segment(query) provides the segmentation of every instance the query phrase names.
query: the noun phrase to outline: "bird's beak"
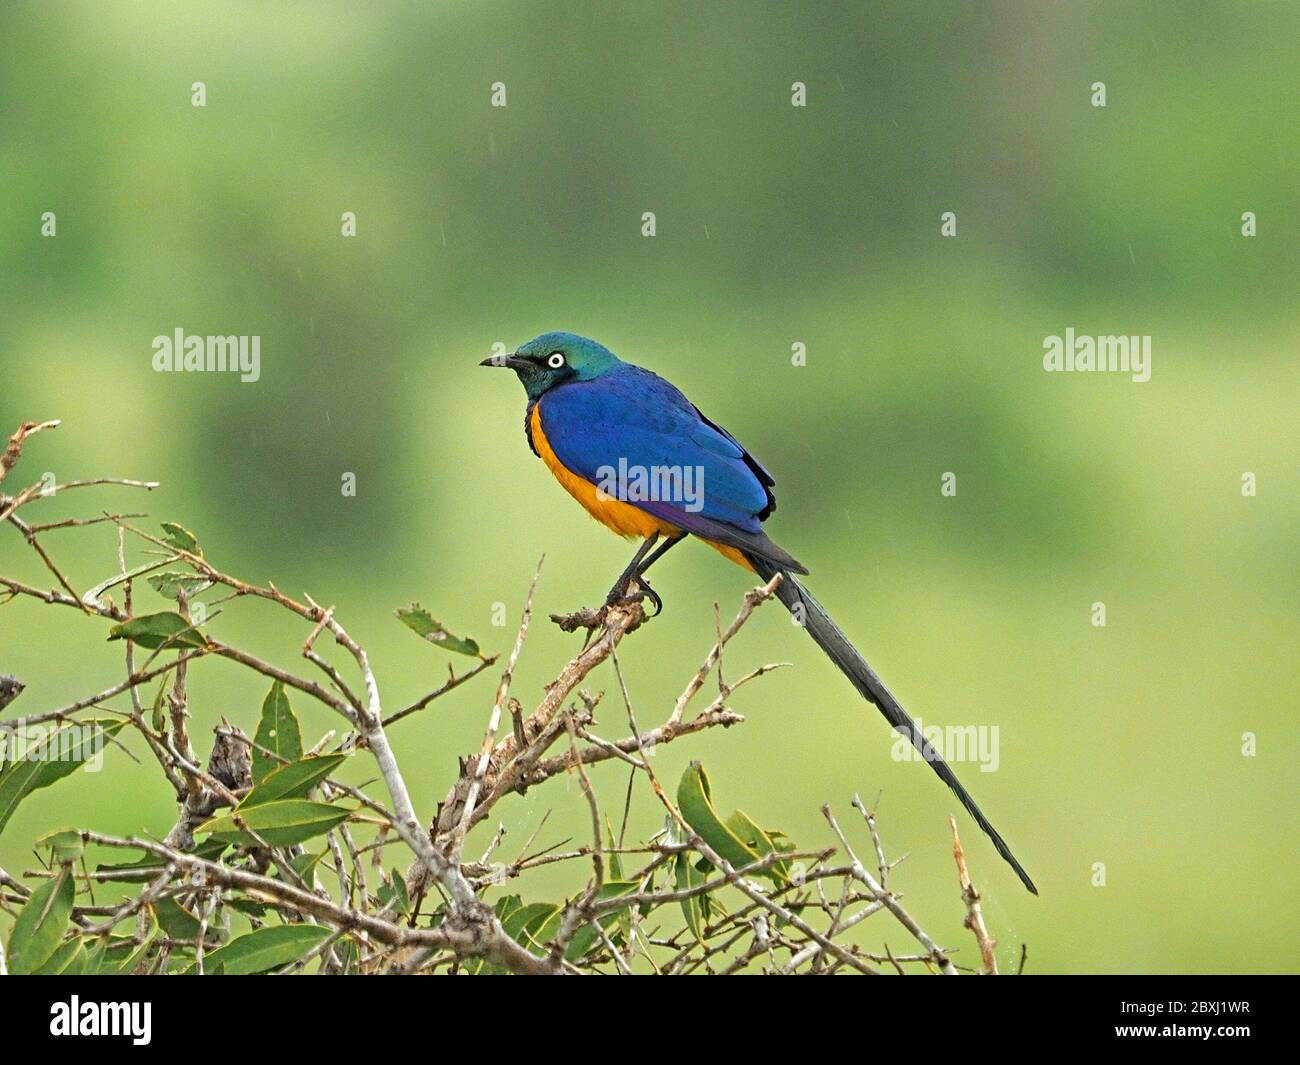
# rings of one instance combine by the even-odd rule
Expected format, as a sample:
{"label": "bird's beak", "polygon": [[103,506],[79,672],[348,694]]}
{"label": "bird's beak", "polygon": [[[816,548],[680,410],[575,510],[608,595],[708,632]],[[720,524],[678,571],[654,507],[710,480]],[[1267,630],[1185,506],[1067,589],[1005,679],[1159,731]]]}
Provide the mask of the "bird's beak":
{"label": "bird's beak", "polygon": [[508,367],[516,370],[531,365],[528,361],[513,354],[506,355],[494,355],[480,362],[479,366],[492,367]]}

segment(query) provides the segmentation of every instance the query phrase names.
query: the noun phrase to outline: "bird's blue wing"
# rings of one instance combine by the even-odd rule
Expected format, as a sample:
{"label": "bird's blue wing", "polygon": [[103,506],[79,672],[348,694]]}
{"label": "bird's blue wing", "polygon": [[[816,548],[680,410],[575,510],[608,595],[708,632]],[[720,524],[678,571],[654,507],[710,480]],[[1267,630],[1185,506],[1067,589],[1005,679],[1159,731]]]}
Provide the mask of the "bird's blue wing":
{"label": "bird's blue wing", "polygon": [[728,433],[711,424],[672,384],[641,368],[625,365],[594,380],[563,385],[548,391],[539,402],[543,431],[556,456],[569,469],[597,486],[621,469],[682,470],[684,490],[676,498],[643,500],[618,494],[620,498],[686,530],[708,538],[718,538],[728,529],[759,534],[761,519],[771,510],[770,477]]}

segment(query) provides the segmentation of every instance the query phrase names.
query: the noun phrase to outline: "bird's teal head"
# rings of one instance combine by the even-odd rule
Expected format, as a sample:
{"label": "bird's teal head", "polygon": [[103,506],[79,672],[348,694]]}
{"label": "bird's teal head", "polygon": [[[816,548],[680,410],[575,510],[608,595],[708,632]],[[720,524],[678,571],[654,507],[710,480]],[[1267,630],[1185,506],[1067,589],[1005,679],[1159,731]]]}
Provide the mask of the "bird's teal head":
{"label": "bird's teal head", "polygon": [[570,381],[590,381],[620,365],[620,361],[604,346],[592,340],[567,332],[557,331],[543,334],[521,345],[514,354],[491,356],[479,365],[509,367],[515,371],[524,387],[530,401],[535,401],[551,388]]}

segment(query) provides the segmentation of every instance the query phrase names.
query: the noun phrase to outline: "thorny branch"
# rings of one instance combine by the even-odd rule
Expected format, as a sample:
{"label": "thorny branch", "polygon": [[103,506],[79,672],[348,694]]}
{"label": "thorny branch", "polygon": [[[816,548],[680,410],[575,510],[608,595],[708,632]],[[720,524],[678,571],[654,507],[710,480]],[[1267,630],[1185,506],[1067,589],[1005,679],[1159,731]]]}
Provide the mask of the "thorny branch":
{"label": "thorny branch", "polygon": [[[588,630],[587,643],[558,672],[530,713],[510,691],[526,646],[541,565],[535,575],[478,751],[460,760],[456,779],[425,829],[385,730],[458,688],[497,661],[489,657],[388,714],[368,653],[339,620],[334,609],[226,574],[191,541],[149,534],[118,513],[29,524],[18,512],[52,495],[39,483],[0,498],[0,522],[12,524],[56,585],[47,589],[16,577],[0,576],[1,603],[22,597],[121,624],[139,618],[133,579],[178,566],[194,581],[173,594],[187,639],[148,646],[125,639],[125,677],[67,705],[0,722],[0,739],[27,728],[78,723],[81,712],[117,717],[146,743],[177,800],[177,820],[164,838],[116,837],[81,828],[83,846],[136,851],[151,860],[146,867],[81,865],[70,934],[139,949],[134,972],[161,972],[187,965],[210,972],[218,945],[238,920],[262,929],[278,922],[319,925],[325,938],[293,964],[296,972],[316,962],[322,972],[470,972],[486,966],[522,973],[734,972],[757,967],[779,973],[922,969],[955,975],[952,953],[926,933],[893,892],[875,818],[856,797],[874,852],[879,879],[868,872],[828,807],[822,808],[839,847],[805,852],[786,845],[737,863],[723,856],[719,837],[690,822],[655,774],[651,754],[660,746],[712,728],[744,723],[729,703],[736,691],[780,665],[762,665],[729,684],[722,676],[723,652],[759,606],[773,596],[780,578],[748,591],[729,626],[718,625],[713,645],[658,725],[642,729],[617,657],[620,643],[647,621],[639,602],[552,617],[564,631]],[[325,833],[321,856],[253,829],[244,801],[255,788],[252,757],[291,764],[227,721],[216,727],[205,767],[197,750],[186,680],[210,658],[223,658],[309,698],[343,720],[345,739],[328,732],[306,753],[366,751],[387,791],[387,804],[329,772],[313,783],[311,794],[330,804],[349,798],[359,804]],[[479,861],[461,858],[468,835],[510,796],[576,774],[590,824],[590,843],[574,847],[564,840],[533,851],[545,820],[513,861],[492,861],[506,833],[503,825]],[[209,629],[218,602],[263,601],[304,625],[302,656],[314,677],[217,638]],[[667,812],[666,829],[641,846],[614,842],[589,768],[613,760],[630,767],[626,803],[642,779]],[[48,531],[114,525],[118,535],[116,576],[82,594],[38,537]],[[501,887],[556,863],[586,863],[585,882],[565,904],[523,908]],[[619,688],[628,734],[608,739],[596,732],[601,697],[580,687],[608,659]],[[953,826],[954,847],[968,926],[980,945],[982,971],[996,974],[996,958]],[[920,948],[907,954],[865,949],[856,937],[868,917],[888,913]],[[204,823],[224,809],[245,840],[224,853],[203,850]],[[17,466],[28,438],[59,423],[21,425],[0,454],[0,482]],[[192,915],[196,932],[179,941],[151,917],[173,902]],[[15,914],[33,890],[0,869],[0,908]],[[406,877],[386,872],[384,849],[400,842],[412,858]],[[136,894],[97,904],[89,886],[143,884]],[[0,674],[0,711],[24,693],[21,681]],[[61,488],[106,484],[155,489],[154,482],[96,479],[64,483]],[[707,705],[687,714],[711,673],[719,692]],[[59,876],[58,854],[50,865],[24,874],[35,881]],[[128,568],[127,543],[138,546],[150,561]],[[151,715],[141,689],[153,680],[160,685]],[[209,588],[218,596],[194,613],[194,599]],[[317,647],[329,639],[347,670]]]}

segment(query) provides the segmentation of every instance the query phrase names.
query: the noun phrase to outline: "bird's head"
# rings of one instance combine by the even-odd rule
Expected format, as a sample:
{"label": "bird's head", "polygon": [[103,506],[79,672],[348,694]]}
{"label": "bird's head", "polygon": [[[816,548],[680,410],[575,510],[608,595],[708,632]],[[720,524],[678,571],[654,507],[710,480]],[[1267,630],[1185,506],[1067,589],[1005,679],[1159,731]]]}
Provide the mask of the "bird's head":
{"label": "bird's head", "polygon": [[621,364],[615,355],[602,345],[592,340],[568,332],[550,332],[541,335],[520,346],[513,354],[493,355],[479,365],[509,367],[516,372],[530,400],[536,400],[552,387],[572,381],[590,381]]}

